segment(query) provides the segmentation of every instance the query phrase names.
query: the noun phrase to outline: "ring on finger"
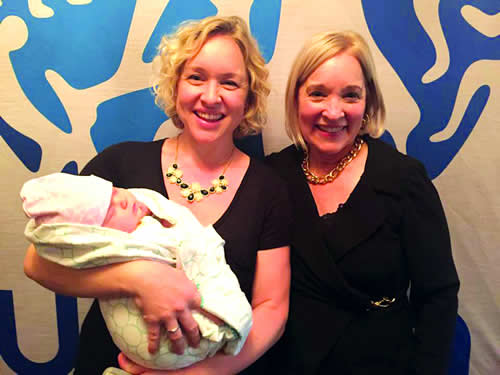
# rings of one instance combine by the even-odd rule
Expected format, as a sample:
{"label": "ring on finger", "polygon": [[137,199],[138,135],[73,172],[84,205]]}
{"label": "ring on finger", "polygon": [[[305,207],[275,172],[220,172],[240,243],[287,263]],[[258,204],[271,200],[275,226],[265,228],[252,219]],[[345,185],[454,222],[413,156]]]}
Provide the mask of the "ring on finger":
{"label": "ring on finger", "polygon": [[179,329],[179,326],[176,327],[172,329],[167,329],[167,332],[171,334],[172,334],[176,333]]}

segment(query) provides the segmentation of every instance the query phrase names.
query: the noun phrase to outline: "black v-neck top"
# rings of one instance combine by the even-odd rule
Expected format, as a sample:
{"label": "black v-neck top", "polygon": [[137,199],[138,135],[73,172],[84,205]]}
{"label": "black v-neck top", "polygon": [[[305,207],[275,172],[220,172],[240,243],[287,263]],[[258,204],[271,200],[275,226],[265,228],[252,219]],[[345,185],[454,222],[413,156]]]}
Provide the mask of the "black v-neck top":
{"label": "black v-neck top", "polygon": [[[241,288],[251,303],[252,297],[252,289],[255,273],[257,251],[287,246],[290,241],[290,225],[291,219],[288,193],[285,185],[272,169],[256,159],[251,158],[249,166],[239,187],[229,207],[213,225],[215,229],[225,241],[224,249],[227,262],[238,278]],[[83,176],[93,174],[111,181],[115,187],[128,188],[146,188],[154,190],[168,198],[163,179],[161,164],[161,151],[164,139],[151,142],[127,142],[111,146],[103,151],[88,163],[81,173]],[[75,374],[101,374],[107,366],[117,366],[116,357],[119,352],[106,329],[98,304],[95,300],[83,323],[80,338],[80,345]],[[243,373],[259,373],[258,366],[252,366]]]}

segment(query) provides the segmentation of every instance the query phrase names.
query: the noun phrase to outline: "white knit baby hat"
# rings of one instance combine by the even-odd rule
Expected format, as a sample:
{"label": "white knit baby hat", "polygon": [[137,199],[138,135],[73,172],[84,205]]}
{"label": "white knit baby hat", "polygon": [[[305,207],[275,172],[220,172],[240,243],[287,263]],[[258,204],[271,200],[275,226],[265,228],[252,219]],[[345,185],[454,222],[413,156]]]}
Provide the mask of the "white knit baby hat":
{"label": "white knit baby hat", "polygon": [[37,225],[53,223],[76,223],[101,226],[105,218],[110,204],[112,193],[112,183],[96,176],[78,176],[65,173],[55,173],[32,179],[26,182],[21,189],[20,195],[23,201],[23,209],[27,216],[34,219]]}

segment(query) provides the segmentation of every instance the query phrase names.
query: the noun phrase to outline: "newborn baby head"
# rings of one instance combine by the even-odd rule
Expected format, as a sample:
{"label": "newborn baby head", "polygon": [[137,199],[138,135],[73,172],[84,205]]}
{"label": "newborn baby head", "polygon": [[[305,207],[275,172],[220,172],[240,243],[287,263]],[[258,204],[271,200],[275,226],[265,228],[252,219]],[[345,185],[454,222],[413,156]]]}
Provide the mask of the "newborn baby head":
{"label": "newborn baby head", "polygon": [[129,233],[135,230],[144,216],[151,215],[151,211],[141,202],[138,201],[132,193],[125,189],[112,187],[112,194],[110,204],[105,217],[101,226],[121,230]]}
{"label": "newborn baby head", "polygon": [[133,232],[143,217],[152,213],[145,205],[137,200],[133,194],[124,189],[114,188],[111,182],[95,176],[79,176],[63,173],[56,173],[30,180],[24,184],[20,194],[23,201],[23,209],[27,216],[34,219],[37,225],[56,223],[74,223],[103,226],[129,232]]}

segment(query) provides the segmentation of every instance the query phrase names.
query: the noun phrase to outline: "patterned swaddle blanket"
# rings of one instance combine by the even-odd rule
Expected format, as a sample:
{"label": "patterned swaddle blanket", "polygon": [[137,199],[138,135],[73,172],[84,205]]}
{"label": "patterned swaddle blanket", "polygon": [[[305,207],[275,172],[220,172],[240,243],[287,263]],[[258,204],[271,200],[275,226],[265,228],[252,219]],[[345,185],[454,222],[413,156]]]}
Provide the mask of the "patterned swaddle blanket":
{"label": "patterned swaddle blanket", "polygon": [[168,220],[175,225],[170,228],[163,227],[159,221],[150,216],[144,217],[138,228],[132,233],[97,226],[77,224],[44,224],[37,227],[33,219],[28,222],[24,235],[34,244],[39,255],[48,260],[72,268],[88,268],[137,259],[150,259],[169,263],[173,266],[182,267],[188,278],[196,284],[202,297],[202,308],[223,320],[226,324],[219,326],[200,313],[192,312],[199,326],[202,338],[198,348],[188,347],[182,356],[171,352],[167,336],[163,335],[158,353],[150,354],[147,349],[147,330],[141,314],[132,298],[118,298],[98,301],[108,329],[117,347],[135,362],[147,368],[160,369],[173,369],[185,367],[213,355],[222,348],[226,354],[237,355],[241,349],[252,326],[252,309],[240,287],[236,277],[224,259],[224,241],[211,226],[203,227],[188,209],[171,201],[154,191],[146,189],[129,189],[137,199],[147,205],[155,216]]}

